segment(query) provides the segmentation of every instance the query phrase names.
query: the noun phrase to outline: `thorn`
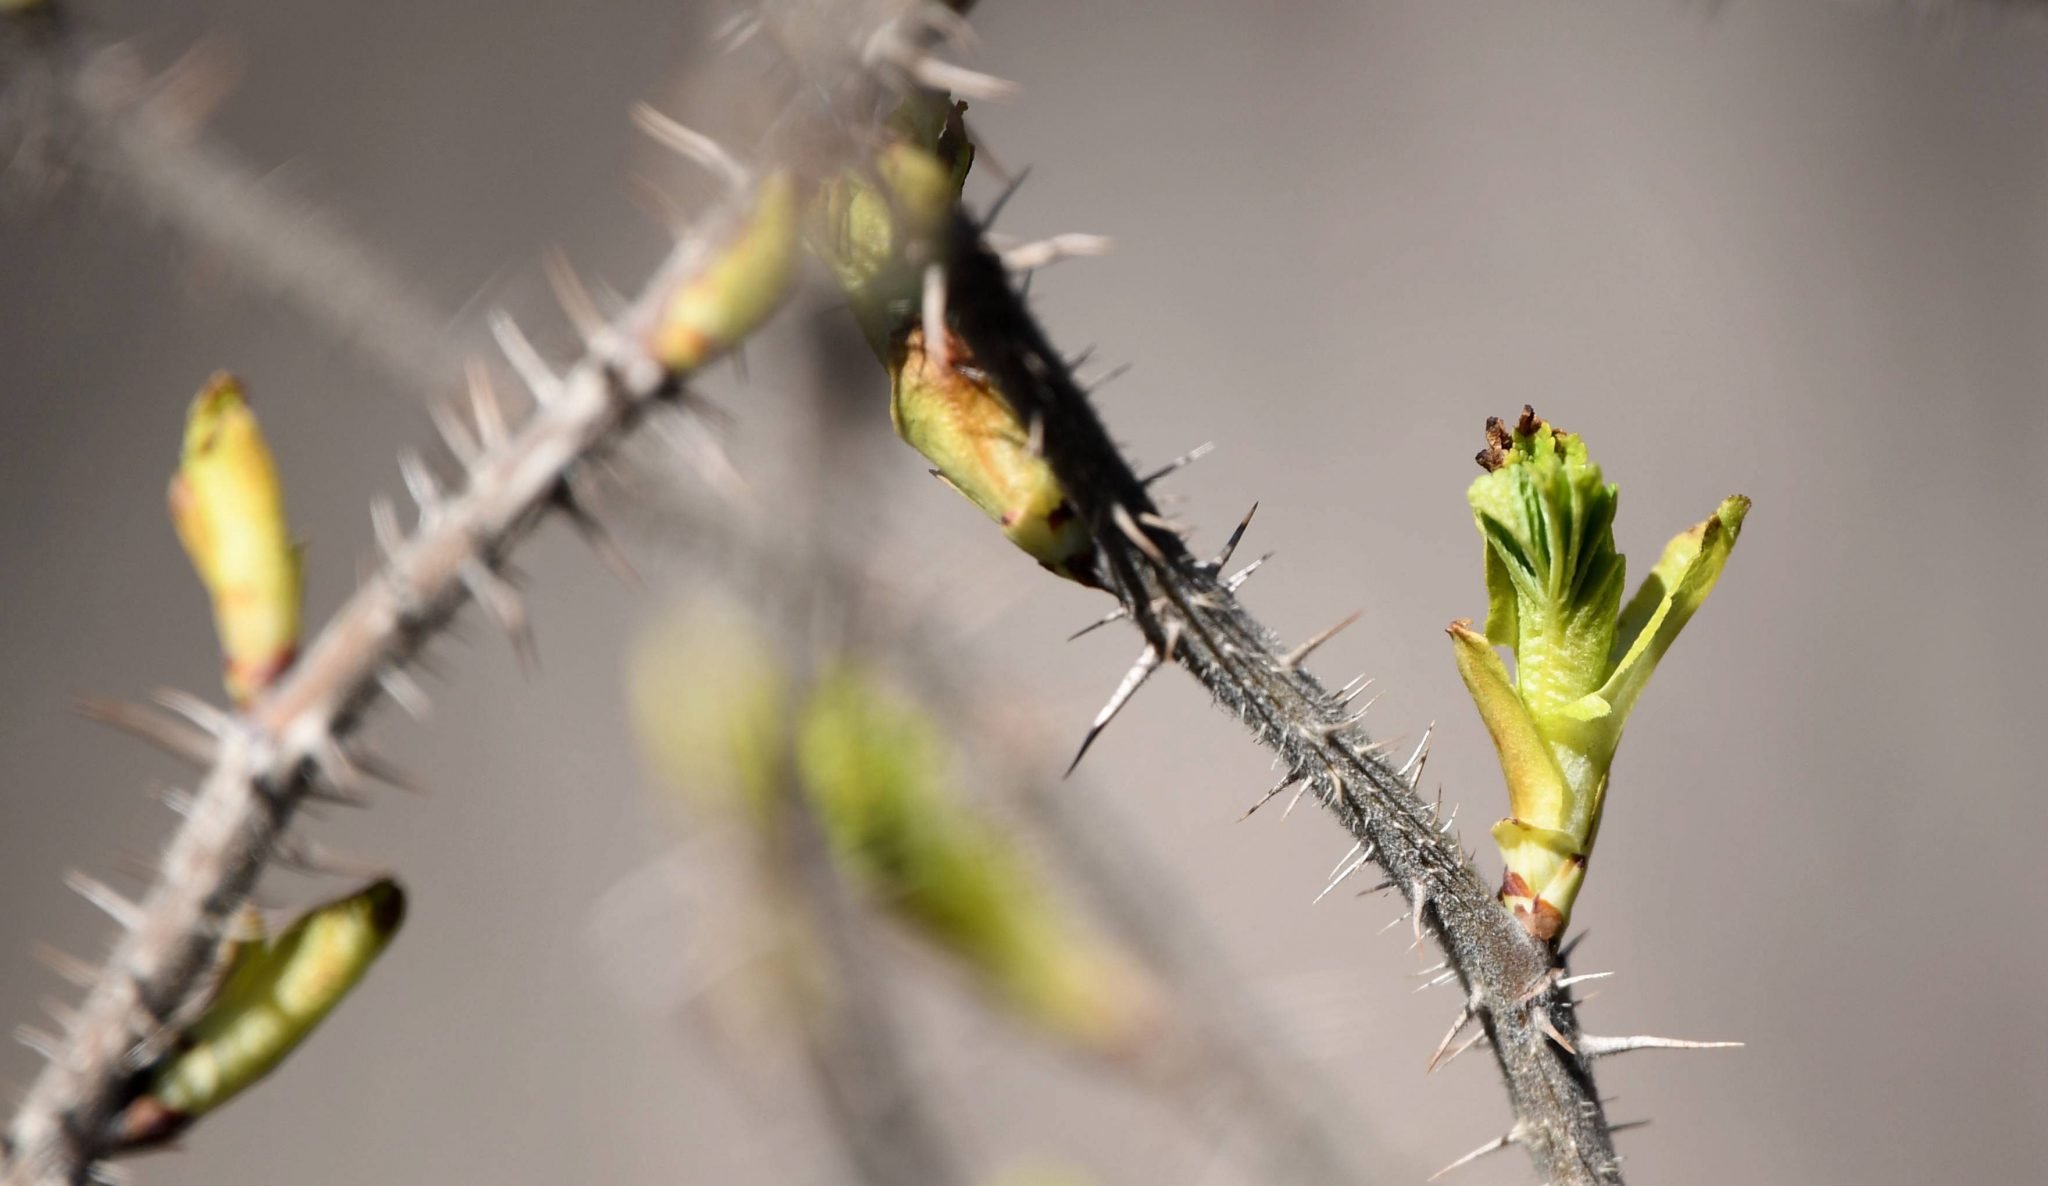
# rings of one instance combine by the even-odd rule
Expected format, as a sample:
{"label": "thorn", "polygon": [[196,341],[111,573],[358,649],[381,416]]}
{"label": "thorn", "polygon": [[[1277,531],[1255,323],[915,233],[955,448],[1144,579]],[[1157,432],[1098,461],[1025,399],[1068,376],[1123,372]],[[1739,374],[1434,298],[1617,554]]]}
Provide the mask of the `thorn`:
{"label": "thorn", "polygon": [[426,520],[438,511],[442,497],[439,483],[417,452],[408,449],[400,454],[398,461],[402,479],[409,493],[420,509],[421,520]]}
{"label": "thorn", "polygon": [[[1220,571],[1229,560],[1244,536],[1260,504],[1254,502],[1209,565],[1212,570]],[[1175,468],[1196,460],[1214,446],[1206,445],[1197,450],[1192,451],[1176,463]],[[1147,485],[1169,471],[1160,471],[1159,475],[1146,479]]]}
{"label": "thorn", "polygon": [[635,125],[659,143],[716,175],[733,191],[743,191],[752,185],[752,174],[738,159],[711,138],[672,119],[645,102],[638,102],[631,108],[631,117]]}
{"label": "thorn", "polygon": [[104,883],[76,869],[70,869],[64,875],[64,884],[106,914],[125,930],[131,931],[139,927],[143,919],[142,909]]}
{"label": "thorn", "polygon": [[1242,822],[1270,801],[1302,778],[1299,773],[1291,772],[1268,791],[1239,817],[1238,822]]}
{"label": "thorn", "polygon": [[1584,982],[1607,978],[1613,976],[1614,972],[1594,972],[1573,975],[1558,979],[1555,983],[1557,988],[1564,988]]}
{"label": "thorn", "polygon": [[[1361,674],[1341,689],[1339,697],[1335,701],[1336,705],[1340,707],[1346,705],[1357,696],[1373,685],[1374,679]],[[1366,705],[1369,709],[1371,702]]]}
{"label": "thorn", "polygon": [[1027,165],[1015,174],[991,203],[980,224],[981,230],[985,233],[987,229],[993,225],[1010,200],[1014,197],[1030,174],[1031,168]]}
{"label": "thorn", "polygon": [[1643,1049],[1710,1049],[1741,1048],[1746,1044],[1739,1041],[1699,1041],[1643,1035],[1620,1037],[1581,1034],[1576,1052],[1589,1059]]}
{"label": "thorn", "polygon": [[40,998],[38,1004],[60,1028],[67,1033],[75,1030],[79,1017],[79,1010],[54,997],[45,996]]}
{"label": "thorn", "polygon": [[1224,586],[1227,592],[1234,593],[1266,562],[1275,554],[1270,552],[1261,556],[1244,567],[1225,581]]}
{"label": "thorn", "polygon": [[1429,1060],[1425,1070],[1425,1075],[1432,1073],[1444,1059],[1452,1043],[1476,1015],[1471,1004],[1468,1000],[1461,1008],[1452,1025],[1438,1045]]}
{"label": "thorn", "polygon": [[358,808],[369,806],[364,773],[353,759],[331,735],[326,735],[314,746],[310,755],[313,767],[325,786],[318,796],[325,801]]}
{"label": "thorn", "polygon": [[1615,1124],[1611,1124],[1608,1128],[1609,1135],[1649,1126],[1652,1122],[1649,1118]]}
{"label": "thorn", "polygon": [[1550,1039],[1567,1052],[1576,1056],[1579,1052],[1572,1042],[1565,1038],[1552,1021],[1546,1008],[1538,1007],[1531,1010],[1531,1017],[1537,1028],[1543,1031]]}
{"label": "thorn", "polygon": [[1397,778],[1406,778],[1411,792],[1419,781],[1428,756],[1435,723],[1431,721],[1411,756],[1396,773]]}
{"label": "thorn", "polygon": [[1567,965],[1576,949],[1591,932],[1582,930],[1566,941],[1560,950],[1557,958],[1560,967]]}
{"label": "thorn", "polygon": [[557,494],[557,503],[579,535],[597,556],[602,564],[623,584],[636,591],[645,590],[645,584],[637,569],[610,532],[591,509],[586,496],[574,492],[572,481],[565,479]]}
{"label": "thorn", "polygon": [[353,880],[367,880],[389,873],[388,866],[338,852],[303,837],[288,835],[279,839],[274,846],[273,856],[278,863],[307,874],[338,877]]}
{"label": "thorn", "polygon": [[225,738],[238,729],[238,723],[232,715],[195,695],[176,688],[158,688],[150,695],[158,704],[182,717],[213,738]]}
{"label": "thorn", "polygon": [[922,277],[920,315],[926,358],[941,372],[952,371],[951,345],[947,327],[947,295],[945,271],[941,265],[933,264],[925,268]]}
{"label": "thorn", "polygon": [[503,408],[487,367],[480,358],[470,357],[465,364],[466,388],[481,447],[488,452],[495,452],[504,446],[509,436]]}
{"label": "thorn", "polygon": [[[1213,452],[1216,447],[1215,442],[1207,442],[1192,449],[1140,479],[1142,485],[1149,487],[1172,473],[1188,466]],[[1224,553],[1227,558],[1229,548],[1234,547],[1236,538],[1242,534],[1243,524],[1227,546]],[[1252,509],[1256,510],[1256,502]],[[1217,567],[1222,563],[1218,560]]]}
{"label": "thorn", "polygon": [[472,595],[493,621],[510,639],[515,653],[523,668],[530,673],[537,664],[537,656],[523,599],[514,586],[479,560],[473,559],[463,566],[462,580]]}
{"label": "thorn", "polygon": [[56,1063],[63,1045],[58,1038],[36,1027],[24,1024],[16,1027],[11,1033],[15,1041],[50,1062]]}
{"label": "thorn", "polygon": [[1316,649],[1361,617],[1363,613],[1362,609],[1351,614],[1294,649],[1280,659],[1281,670],[1292,671]]}
{"label": "thorn", "polygon": [[545,404],[552,403],[561,389],[561,380],[547,364],[532,343],[511,317],[501,309],[491,310],[488,319],[491,333],[510,365],[538,402]]}
{"label": "thorn", "polygon": [[415,720],[423,721],[430,714],[431,706],[430,701],[424,689],[409,673],[399,666],[385,666],[379,670],[376,677],[379,685],[386,694]]}
{"label": "thorn", "polygon": [[1457,975],[1455,969],[1441,973],[1417,987],[1414,991],[1419,993],[1428,989],[1441,986],[1447,983]]}
{"label": "thorn", "polygon": [[1372,859],[1373,847],[1367,843],[1360,855],[1339,873],[1335,874],[1323,890],[1313,899],[1312,904],[1319,902]]}
{"label": "thorn", "polygon": [[1083,741],[1063,777],[1070,775],[1099,735],[1164,661],[1162,653],[1149,647],[1141,653],[1127,672],[1107,703],[1094,719]]}
{"label": "thorn", "polygon": [[1113,522],[1131,543],[1156,564],[1165,564],[1165,557],[1158,545],[1139,526],[1127,508],[1117,503],[1111,510]]}
{"label": "thorn", "polygon": [[1419,879],[1411,882],[1410,903],[1413,921],[1414,942],[1411,949],[1420,947],[1423,936],[1423,915],[1428,899],[1428,886]]}
{"label": "thorn", "polygon": [[1030,271],[1067,259],[1082,257],[1099,257],[1112,251],[1113,243],[1108,236],[1080,233],[1065,233],[1010,248],[999,253],[999,258],[1005,269],[1012,271]]}
{"label": "thorn", "polygon": [[74,711],[89,720],[108,725],[142,739],[178,757],[200,766],[211,766],[218,749],[217,738],[208,732],[162,716],[145,706],[107,699],[83,698],[73,704]]}
{"label": "thorn", "polygon": [[448,404],[437,401],[429,406],[429,416],[457,462],[464,470],[474,469],[480,460],[481,452],[477,441],[456,411]]}
{"label": "thorn", "polygon": [[189,818],[193,798],[191,792],[175,787],[156,787],[151,789],[151,794],[179,816]]}
{"label": "thorn", "polygon": [[1521,1138],[1521,1129],[1519,1124],[1499,1137],[1482,1145],[1440,1169],[1430,1176],[1428,1181],[1435,1181],[1453,1171],[1494,1152],[1498,1151],[1518,1142]]}
{"label": "thorn", "polygon": [[1290,800],[1289,804],[1283,811],[1283,820],[1289,818],[1293,810],[1298,806],[1299,802],[1315,788],[1316,780],[1310,779],[1305,781]]}
{"label": "thorn", "polygon": [[1125,362],[1113,367],[1099,378],[1085,383],[1085,393],[1091,395],[1104,388],[1130,371],[1134,364],[1129,362]]}
{"label": "thorn", "polygon": [[1449,1052],[1439,1065],[1447,1066],[1468,1050],[1489,1040],[1486,1031],[1482,1028]]}
{"label": "thorn", "polygon": [[596,344],[609,332],[609,326],[587,288],[561,248],[553,247],[543,253],[543,270],[558,303],[587,350],[595,352]]}
{"label": "thorn", "polygon": [[1067,641],[1072,642],[1102,627],[1130,616],[1128,608],[1119,606],[1109,613],[1078,631],[1068,637]]}
{"label": "thorn", "polygon": [[1027,429],[1026,449],[1030,456],[1042,459],[1044,455],[1044,418],[1034,413],[1030,417]]}
{"label": "thorn", "polygon": [[882,24],[869,38],[861,54],[865,66],[892,65],[923,87],[970,98],[994,101],[1009,97],[1018,89],[1015,83],[938,59],[921,44],[921,34],[937,33],[943,40],[956,45],[965,44],[970,38],[957,14],[933,4],[914,8],[904,18]]}
{"label": "thorn", "polygon": [[1360,891],[1354,896],[1363,897],[1396,888],[1396,884],[1393,880],[1388,879],[1366,889]]}
{"label": "thorn", "polygon": [[423,797],[427,792],[417,779],[373,752],[358,748],[346,756],[361,774],[399,791]]}
{"label": "thorn", "polygon": [[372,499],[370,511],[374,537],[379,548],[386,556],[393,556],[404,546],[405,536],[397,517],[395,505],[388,496],[378,495]]}
{"label": "thorn", "polygon": [[32,954],[35,959],[61,978],[77,987],[90,988],[97,982],[98,970],[88,962],[44,942],[38,941],[32,944]]}

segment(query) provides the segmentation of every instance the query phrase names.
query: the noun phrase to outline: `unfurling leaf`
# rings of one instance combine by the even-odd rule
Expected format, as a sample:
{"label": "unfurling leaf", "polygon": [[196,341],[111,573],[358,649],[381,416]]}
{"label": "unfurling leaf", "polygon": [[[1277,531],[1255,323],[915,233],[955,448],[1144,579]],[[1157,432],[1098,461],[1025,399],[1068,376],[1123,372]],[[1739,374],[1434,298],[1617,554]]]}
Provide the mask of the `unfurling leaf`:
{"label": "unfurling leaf", "polygon": [[384,878],[348,896],[310,910],[277,935],[232,944],[217,992],[200,1017],[180,1035],[175,1050],[138,1078],[139,1091],[116,1119],[112,1142],[123,1153],[166,1142],[267,1075],[300,1046],[361,979],[403,923],[406,896],[397,882]]}
{"label": "unfurling leaf", "polygon": [[236,704],[245,704],[277,678],[295,659],[300,638],[301,560],[290,536],[281,486],[271,452],[235,378],[224,372],[215,374],[194,400],[188,415],[180,465],[168,489],[171,514],[178,535],[209,594],[225,660],[225,685]]}
{"label": "unfurling leaf", "polygon": [[[1623,608],[1624,562],[1612,539],[1617,497],[1578,436],[1553,429],[1527,408],[1514,427],[1490,419],[1479,465],[1487,471],[1467,491],[1484,549],[1489,612],[1483,637],[1461,621],[1449,628],[1459,669],[1495,744],[1509,790],[1511,815],[1493,828],[1507,866],[1502,897],[1536,937],[1553,941],[1567,924],[1598,830],[1612,760],[1628,715],[1655,665],[1718,580],[1750,504],[1745,497],[1729,497],[1713,517],[1675,538],[1640,590]],[[1512,679],[1492,647],[1507,646],[1516,660]]]}

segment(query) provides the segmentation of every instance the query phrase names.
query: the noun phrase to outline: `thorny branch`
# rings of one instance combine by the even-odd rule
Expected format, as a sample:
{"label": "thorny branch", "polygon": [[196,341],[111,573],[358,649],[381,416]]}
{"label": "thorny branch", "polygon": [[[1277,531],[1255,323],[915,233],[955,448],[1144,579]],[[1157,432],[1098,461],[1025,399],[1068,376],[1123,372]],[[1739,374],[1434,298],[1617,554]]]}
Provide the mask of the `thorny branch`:
{"label": "thorny branch", "polygon": [[1525,1146],[1544,1180],[1562,1186],[1620,1182],[1620,1171],[1588,1058],[1573,1049],[1578,1023],[1551,952],[1519,927],[1414,789],[1420,750],[1406,769],[1390,764],[1341,702],[1301,666],[1319,639],[1290,651],[1238,603],[1217,565],[1198,561],[1159,515],[1142,482],[1114,445],[1064,360],[1053,350],[973,219],[955,217],[947,259],[945,295],[953,325],[1017,410],[1042,433],[1044,454],[1087,523],[1116,592],[1145,636],[1148,649],[1134,676],[1148,663],[1177,660],[1279,757],[1289,782],[1298,782],[1333,813],[1410,902],[1418,938],[1426,928],[1437,937],[1467,994],[1468,1006],[1491,1037],[1517,1116],[1511,1139]]}

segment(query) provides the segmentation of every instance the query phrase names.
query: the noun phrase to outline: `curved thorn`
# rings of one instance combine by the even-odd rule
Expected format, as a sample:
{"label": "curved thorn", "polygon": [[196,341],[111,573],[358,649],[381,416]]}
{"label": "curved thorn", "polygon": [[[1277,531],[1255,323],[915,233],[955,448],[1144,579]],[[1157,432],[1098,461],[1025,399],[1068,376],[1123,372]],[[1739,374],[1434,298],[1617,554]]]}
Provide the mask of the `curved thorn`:
{"label": "curved thorn", "polygon": [[1436,1048],[1426,1066],[1425,1075],[1432,1073],[1440,1065],[1451,1045],[1466,1026],[1476,1017],[1471,1004],[1468,1000],[1461,1008],[1452,1025]]}
{"label": "curved thorn", "polygon": [[1119,503],[1111,508],[1112,520],[1124,536],[1141,552],[1156,564],[1165,564],[1165,556],[1157,544],[1140,527],[1128,509]]}
{"label": "curved thorn", "polygon": [[685,126],[644,102],[638,102],[631,108],[631,117],[635,125],[659,143],[720,177],[731,190],[744,191],[752,185],[752,173],[739,160],[710,137]]}
{"label": "curved thorn", "polygon": [[211,766],[218,751],[217,737],[207,731],[162,716],[142,705],[101,698],[82,698],[73,703],[74,711],[86,719],[105,724],[146,741],[173,755],[200,766]]}
{"label": "curved thorn", "polygon": [[1319,633],[1287,653],[1278,661],[1281,669],[1289,671],[1295,670],[1314,651],[1360,618],[1364,612],[1361,608]]}

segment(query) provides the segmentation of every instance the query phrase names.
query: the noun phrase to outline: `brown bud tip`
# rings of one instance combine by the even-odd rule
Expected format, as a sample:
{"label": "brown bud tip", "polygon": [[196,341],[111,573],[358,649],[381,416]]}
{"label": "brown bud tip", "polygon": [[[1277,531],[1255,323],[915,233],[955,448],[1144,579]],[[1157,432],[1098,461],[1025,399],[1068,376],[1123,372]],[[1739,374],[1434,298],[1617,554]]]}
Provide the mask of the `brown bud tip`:
{"label": "brown bud tip", "polygon": [[1484,471],[1492,472],[1504,464],[1507,452],[1512,448],[1513,440],[1500,417],[1488,417],[1486,424],[1486,447],[1476,455],[1475,460]]}
{"label": "brown bud tip", "polygon": [[1532,405],[1526,404],[1516,426],[1516,434],[1522,436],[1534,436],[1545,423],[1535,413]]}
{"label": "brown bud tip", "polygon": [[164,1144],[176,1138],[191,1124],[192,1117],[169,1107],[154,1096],[144,1095],[134,1100],[114,1118],[110,1143],[113,1152],[128,1152],[144,1150]]}

